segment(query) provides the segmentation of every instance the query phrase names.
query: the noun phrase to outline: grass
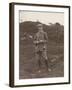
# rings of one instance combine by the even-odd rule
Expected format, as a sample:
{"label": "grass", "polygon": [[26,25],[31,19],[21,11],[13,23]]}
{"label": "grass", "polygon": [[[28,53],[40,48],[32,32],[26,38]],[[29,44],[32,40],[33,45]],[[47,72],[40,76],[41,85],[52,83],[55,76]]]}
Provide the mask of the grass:
{"label": "grass", "polygon": [[47,51],[48,55],[48,64],[50,69],[51,67],[51,72],[46,71],[46,67],[43,61],[42,62],[42,66],[41,71],[42,72],[38,73],[38,62],[35,57],[34,48],[34,46],[32,42],[31,43],[29,42],[25,42],[27,41],[23,42],[25,41],[21,42],[20,43],[20,58],[19,73],[19,78],[21,79],[36,78],[44,78],[49,77],[47,78],[52,77],[63,77],[64,75],[64,52],[63,48],[64,50],[63,44],[58,44],[51,42],[48,44],[48,53]]}

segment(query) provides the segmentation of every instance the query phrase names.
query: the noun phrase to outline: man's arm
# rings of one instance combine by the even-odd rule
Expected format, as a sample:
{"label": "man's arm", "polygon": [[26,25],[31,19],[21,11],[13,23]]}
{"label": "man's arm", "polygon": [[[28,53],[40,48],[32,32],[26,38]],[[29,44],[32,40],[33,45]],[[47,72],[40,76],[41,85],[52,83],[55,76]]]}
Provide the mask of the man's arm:
{"label": "man's arm", "polygon": [[37,33],[34,37],[34,44],[38,44],[39,43],[37,39]]}
{"label": "man's arm", "polygon": [[45,39],[48,43],[48,36],[46,32],[45,33]]}

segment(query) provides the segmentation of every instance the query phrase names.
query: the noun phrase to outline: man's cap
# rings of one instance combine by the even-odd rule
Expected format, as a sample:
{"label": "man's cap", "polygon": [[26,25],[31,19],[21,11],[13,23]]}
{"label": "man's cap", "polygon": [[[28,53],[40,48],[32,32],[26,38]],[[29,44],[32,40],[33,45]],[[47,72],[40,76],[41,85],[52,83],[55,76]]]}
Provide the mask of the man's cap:
{"label": "man's cap", "polygon": [[39,27],[41,27],[44,26],[40,23],[36,25]]}

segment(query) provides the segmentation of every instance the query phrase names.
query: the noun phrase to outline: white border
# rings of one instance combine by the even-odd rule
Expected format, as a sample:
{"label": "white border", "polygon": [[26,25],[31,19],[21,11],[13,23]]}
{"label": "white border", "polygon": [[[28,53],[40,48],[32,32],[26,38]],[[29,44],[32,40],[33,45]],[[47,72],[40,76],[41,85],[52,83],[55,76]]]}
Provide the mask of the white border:
{"label": "white border", "polygon": [[[24,5],[26,6],[22,5],[24,6],[20,5],[15,5],[14,8],[14,18],[15,16],[14,23],[15,27],[14,28],[14,38],[15,36],[14,45],[14,55],[15,53],[14,57],[15,55],[14,60],[14,85],[29,85],[33,84],[31,85],[36,84],[44,84],[53,83],[57,83],[68,82],[68,76],[69,78],[68,74],[69,70],[68,72],[69,68],[69,60],[68,62],[69,55],[68,57],[69,53],[68,55],[69,51],[69,47],[68,49],[69,45],[68,44],[69,38],[68,34],[69,36],[69,30],[68,32],[69,28],[69,20],[68,16],[69,18],[68,12],[68,8],[63,8],[49,7],[35,6],[30,6]],[[34,79],[25,79],[19,80],[19,10],[30,10],[39,11],[43,11],[58,12],[64,12],[64,77],[49,78],[44,78],[40,79],[42,78]]]}

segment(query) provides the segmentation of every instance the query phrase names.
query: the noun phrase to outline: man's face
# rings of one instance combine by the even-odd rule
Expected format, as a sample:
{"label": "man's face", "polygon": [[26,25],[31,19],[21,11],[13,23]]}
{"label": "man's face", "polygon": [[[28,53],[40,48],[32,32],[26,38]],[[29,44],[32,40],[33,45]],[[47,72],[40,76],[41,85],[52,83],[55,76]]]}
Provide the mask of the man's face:
{"label": "man's face", "polygon": [[43,27],[42,26],[38,26],[38,29],[41,33],[43,31]]}

